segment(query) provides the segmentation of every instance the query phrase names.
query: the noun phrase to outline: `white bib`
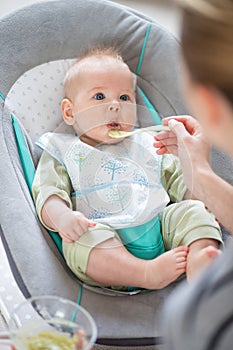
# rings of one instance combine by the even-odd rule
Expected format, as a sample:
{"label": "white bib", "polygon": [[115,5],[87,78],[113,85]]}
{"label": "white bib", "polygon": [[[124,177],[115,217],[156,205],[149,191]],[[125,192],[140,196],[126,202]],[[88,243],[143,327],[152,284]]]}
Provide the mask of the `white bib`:
{"label": "white bib", "polygon": [[37,144],[43,149],[50,153],[54,157],[65,167],[69,175],[74,191],[72,197],[75,209],[82,212],[88,219],[108,225],[116,229],[127,227],[137,226],[149,221],[162,211],[169,201],[169,197],[166,192],[161,183],[161,171],[160,166],[161,160],[161,156],[156,155],[153,144],[154,140],[152,135],[144,133],[126,139],[116,144],[104,144],[93,147],[82,142],[77,136],[64,134],[46,133],[39,140]]}

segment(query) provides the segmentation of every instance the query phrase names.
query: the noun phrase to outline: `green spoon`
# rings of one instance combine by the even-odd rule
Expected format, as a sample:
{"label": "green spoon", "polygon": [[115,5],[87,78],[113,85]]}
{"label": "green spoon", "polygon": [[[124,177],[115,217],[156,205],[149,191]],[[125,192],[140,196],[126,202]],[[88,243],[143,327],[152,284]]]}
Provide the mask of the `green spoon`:
{"label": "green spoon", "polygon": [[153,126],[142,128],[127,132],[126,131],[122,131],[115,129],[110,130],[108,133],[108,135],[112,138],[122,138],[134,135],[135,134],[142,133],[140,132],[154,131],[158,132],[163,131],[168,131],[171,129],[167,126],[161,125],[156,125],[154,126]]}

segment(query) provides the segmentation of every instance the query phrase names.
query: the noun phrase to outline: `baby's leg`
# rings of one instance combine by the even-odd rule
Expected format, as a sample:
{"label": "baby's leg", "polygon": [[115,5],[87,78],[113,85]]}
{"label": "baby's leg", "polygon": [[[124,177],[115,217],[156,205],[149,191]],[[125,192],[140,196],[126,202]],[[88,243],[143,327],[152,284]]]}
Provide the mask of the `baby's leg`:
{"label": "baby's leg", "polygon": [[102,243],[97,247],[91,251],[89,258],[87,269],[87,274],[92,278],[106,285],[115,285],[134,286],[149,289],[160,289],[166,286],[178,278],[186,269],[186,263],[188,248],[186,247],[179,247],[167,252],[152,260],[143,260],[136,257],[127,251],[123,245],[119,245],[119,241],[115,239],[111,239]]}
{"label": "baby's leg", "polygon": [[181,245],[185,245],[189,246],[189,252],[187,258],[187,270],[186,268],[187,279],[189,280],[197,274],[220,254],[219,247],[223,242],[220,227],[212,214],[206,210],[203,203],[197,200],[184,200],[184,201],[170,205],[164,211],[162,218],[162,229],[165,247],[167,250]]}
{"label": "baby's leg", "polygon": [[[63,243],[63,249],[66,260],[71,269],[76,275],[87,283],[102,286],[132,286],[150,289],[159,289],[164,287],[179,277],[186,270],[187,247],[180,247],[165,253],[153,260],[142,260],[132,255],[121,243],[117,235],[111,236],[111,231],[106,231],[107,239],[102,239],[102,242],[93,242],[95,238],[94,234],[97,233],[98,239],[101,234],[101,230],[92,229],[92,234],[80,236],[82,245],[78,242],[74,243]],[[84,241],[87,243],[84,247]]]}

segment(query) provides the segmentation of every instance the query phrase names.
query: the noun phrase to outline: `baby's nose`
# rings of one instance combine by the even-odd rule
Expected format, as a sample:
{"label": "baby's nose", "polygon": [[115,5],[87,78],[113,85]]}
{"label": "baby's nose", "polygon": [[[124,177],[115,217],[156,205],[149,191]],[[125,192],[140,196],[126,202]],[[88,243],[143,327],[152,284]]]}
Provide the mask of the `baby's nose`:
{"label": "baby's nose", "polygon": [[120,110],[120,106],[119,102],[115,100],[116,101],[113,101],[109,104],[108,109],[109,111],[114,112],[119,112]]}

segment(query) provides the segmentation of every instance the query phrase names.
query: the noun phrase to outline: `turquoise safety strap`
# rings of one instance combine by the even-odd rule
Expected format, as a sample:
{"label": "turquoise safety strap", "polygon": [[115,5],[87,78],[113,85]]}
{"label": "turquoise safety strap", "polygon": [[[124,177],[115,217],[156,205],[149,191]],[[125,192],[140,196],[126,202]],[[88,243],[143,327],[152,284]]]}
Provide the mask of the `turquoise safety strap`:
{"label": "turquoise safety strap", "polygon": [[26,142],[24,136],[22,132],[19,124],[17,120],[13,114],[11,115],[13,127],[16,139],[17,146],[19,154],[26,181],[27,185],[31,192],[32,185],[35,173],[35,168]]}
{"label": "turquoise safety strap", "polygon": [[165,252],[164,244],[163,243],[161,231],[161,224],[158,215],[148,222],[137,226],[129,227],[125,228],[117,229],[117,232],[128,251],[129,251],[135,256],[141,259],[145,260],[149,260],[154,259]]}
{"label": "turquoise safety strap", "polygon": [[141,88],[139,86],[139,90],[144,101],[146,106],[147,107],[150,114],[155,125],[160,125],[161,123],[161,118],[159,114],[155,108],[145,94]]}
{"label": "turquoise safety strap", "polygon": [[77,299],[77,304],[81,305],[79,304],[81,304],[81,300],[82,296],[83,287],[84,286],[80,285],[79,291]]}
{"label": "turquoise safety strap", "polygon": [[147,27],[146,33],[144,39],[141,52],[140,55],[138,65],[136,70],[136,74],[139,75],[141,70],[142,65],[145,53],[145,48],[146,50],[147,43],[149,36],[151,28],[151,23],[149,23]]}
{"label": "turquoise safety strap", "polygon": [[[155,125],[161,124],[161,118],[159,114],[156,109],[147,97],[141,88],[139,88],[140,93],[144,101],[146,106],[148,109],[153,121]],[[149,37],[150,32],[152,24],[150,23],[148,23],[141,51],[138,64],[136,71],[136,74],[139,75],[140,73],[144,57],[147,44]]]}
{"label": "turquoise safety strap", "polygon": [[4,107],[5,99],[2,93],[0,91],[0,105],[1,111]]}
{"label": "turquoise safety strap", "polygon": [[0,98],[3,100],[1,101],[5,101],[5,99],[4,95],[0,92]]}
{"label": "turquoise safety strap", "polygon": [[[77,302],[76,302],[79,306],[81,302],[81,300],[83,288],[82,284],[81,286],[80,284],[79,293],[78,291]],[[71,317],[71,322],[74,322],[75,323],[76,318],[79,311],[79,308],[78,307],[75,309],[74,310]]]}
{"label": "turquoise safety strap", "polygon": [[48,232],[52,238],[57,247],[59,251],[62,255],[63,257],[62,241],[62,240],[58,233],[56,232],[51,231],[47,229]]}

